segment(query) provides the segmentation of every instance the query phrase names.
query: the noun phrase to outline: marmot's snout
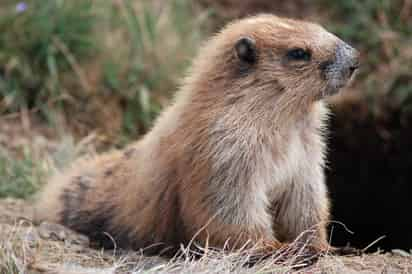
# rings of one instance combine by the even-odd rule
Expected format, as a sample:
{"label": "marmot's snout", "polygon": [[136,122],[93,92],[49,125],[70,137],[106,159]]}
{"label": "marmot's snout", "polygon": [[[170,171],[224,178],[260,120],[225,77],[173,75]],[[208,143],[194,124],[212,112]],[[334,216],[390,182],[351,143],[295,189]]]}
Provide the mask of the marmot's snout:
{"label": "marmot's snout", "polygon": [[349,45],[343,42],[337,46],[336,53],[336,57],[335,61],[336,65],[341,71],[342,76],[348,78],[350,78],[357,69],[358,69],[359,65],[359,55],[358,51]]}
{"label": "marmot's snout", "polygon": [[325,95],[332,95],[338,92],[341,88],[345,86],[352,77],[354,73],[359,67],[359,52],[355,49],[349,45],[343,42],[339,42],[336,48],[334,60],[327,62],[322,69],[325,77],[328,83],[328,86]]}

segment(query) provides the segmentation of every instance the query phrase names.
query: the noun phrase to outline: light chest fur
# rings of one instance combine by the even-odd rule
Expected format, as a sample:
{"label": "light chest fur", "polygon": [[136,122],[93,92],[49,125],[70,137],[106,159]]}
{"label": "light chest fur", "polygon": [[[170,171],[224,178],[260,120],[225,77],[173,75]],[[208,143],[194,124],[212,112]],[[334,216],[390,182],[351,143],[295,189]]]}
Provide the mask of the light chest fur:
{"label": "light chest fur", "polygon": [[[272,201],[279,201],[293,189],[298,192],[312,191],[307,188],[320,188],[313,191],[325,193],[326,191],[323,180],[324,152],[325,148],[323,136],[325,130],[324,121],[327,116],[327,110],[322,102],[314,105],[310,112],[301,120],[287,126],[280,131],[275,126],[271,130],[267,128],[262,128],[258,121],[247,123],[248,117],[235,116],[231,113],[227,114],[230,119],[223,116],[217,123],[213,131],[219,132],[219,137],[211,141],[212,174],[210,184],[221,189],[221,199],[226,201],[218,204],[228,205],[218,209],[221,216],[230,224],[247,224],[252,227],[266,227],[268,235],[272,233],[273,219],[270,212]],[[232,117],[237,117],[243,121],[237,124]],[[314,184],[310,178],[322,178]],[[241,209],[237,215],[232,213],[237,209]]]}

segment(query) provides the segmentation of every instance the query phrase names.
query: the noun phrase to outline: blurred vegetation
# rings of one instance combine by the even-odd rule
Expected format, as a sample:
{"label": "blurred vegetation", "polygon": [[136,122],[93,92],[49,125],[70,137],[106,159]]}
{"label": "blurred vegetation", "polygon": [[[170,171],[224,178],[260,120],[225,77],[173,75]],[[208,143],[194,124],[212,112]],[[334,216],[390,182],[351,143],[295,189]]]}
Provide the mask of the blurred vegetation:
{"label": "blurred vegetation", "polygon": [[398,109],[406,115],[411,115],[412,109],[412,1],[406,0],[367,0],[363,1],[349,0],[340,0],[332,1],[320,0],[321,5],[328,8],[329,19],[332,23],[332,30],[345,40],[353,42],[362,54],[362,69],[357,81],[357,89],[362,91],[365,95],[369,108],[374,115],[385,115],[386,107]]}
{"label": "blurred vegetation", "polygon": [[123,58],[113,58],[104,64],[104,82],[111,91],[121,96],[124,114],[123,121],[125,134],[135,136],[146,131],[161,108],[162,104],[166,102],[177,88],[177,79],[181,77],[191,58],[195,53],[200,43],[204,37],[202,27],[207,17],[207,13],[197,17],[193,12],[193,7],[188,0],[173,0],[165,4],[160,3],[162,10],[157,9],[148,3],[141,5],[139,10],[135,11],[132,5],[133,1],[125,1],[121,9],[112,15],[116,19],[121,19],[118,28],[126,27],[130,41],[129,45],[118,49],[123,52]]}
{"label": "blurred vegetation", "polygon": [[44,180],[46,174],[45,169],[41,167],[40,162],[36,161],[28,151],[25,151],[24,155],[18,161],[7,152],[2,150],[0,153],[0,199],[9,196],[20,198],[26,198],[35,192]]}
{"label": "blurred vegetation", "polygon": [[[195,16],[189,0],[172,0],[165,4],[159,1],[130,1],[55,0],[51,1],[32,0],[24,2],[10,1],[0,5],[3,9],[0,18],[0,113],[5,114],[16,112],[26,108],[37,112],[52,123],[56,113],[64,111],[64,117],[74,112],[78,115],[85,114],[83,118],[91,125],[99,124],[91,118],[98,116],[101,109],[112,107],[122,109],[121,123],[124,135],[136,136],[146,130],[164,102],[176,88],[177,82],[203,36],[201,26],[206,16]],[[107,106],[103,101],[98,107],[95,102],[102,101],[99,96],[116,103]],[[108,121],[104,116],[102,123]]]}
{"label": "blurred vegetation", "polygon": [[6,10],[2,12],[0,19],[0,90],[1,100],[0,109],[1,113],[8,113],[18,111],[22,108],[38,108],[43,110],[48,102],[54,102],[62,97],[61,74],[70,69],[72,53],[78,59],[84,58],[91,55],[96,46],[93,36],[94,26],[96,22],[96,17],[92,11],[92,1],[38,1],[23,2],[13,5],[6,5]]}

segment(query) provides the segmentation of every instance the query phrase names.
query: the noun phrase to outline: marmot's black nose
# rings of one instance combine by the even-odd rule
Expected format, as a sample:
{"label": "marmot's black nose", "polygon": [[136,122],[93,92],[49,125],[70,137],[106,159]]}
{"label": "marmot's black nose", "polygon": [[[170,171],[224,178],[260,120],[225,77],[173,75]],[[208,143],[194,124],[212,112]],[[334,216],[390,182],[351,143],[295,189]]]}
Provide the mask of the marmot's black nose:
{"label": "marmot's black nose", "polygon": [[360,65],[358,61],[357,63],[355,63],[349,67],[349,71],[351,77],[352,76],[354,72],[358,69]]}
{"label": "marmot's black nose", "polygon": [[359,52],[355,49],[349,45],[343,42],[342,42],[337,46],[336,51],[336,61],[335,59],[336,64],[339,68],[344,76],[345,74],[349,77],[351,77],[354,72],[358,69],[360,64],[359,57]]}

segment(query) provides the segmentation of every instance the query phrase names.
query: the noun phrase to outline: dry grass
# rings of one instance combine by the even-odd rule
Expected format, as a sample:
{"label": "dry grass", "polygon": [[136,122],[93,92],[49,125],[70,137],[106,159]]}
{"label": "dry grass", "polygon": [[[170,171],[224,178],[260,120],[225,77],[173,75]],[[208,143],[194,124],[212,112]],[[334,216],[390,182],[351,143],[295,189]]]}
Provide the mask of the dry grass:
{"label": "dry grass", "polygon": [[79,236],[65,229],[64,237],[55,237],[45,238],[43,225],[39,227],[29,223],[31,207],[25,201],[8,199],[0,202],[0,227],[0,273],[110,273],[163,274],[170,273],[197,274],[230,273],[330,273],[412,273],[412,256],[406,253],[398,254],[371,254],[358,257],[345,257],[327,256],[322,258],[315,264],[305,268],[295,268],[303,266],[296,263],[295,258],[276,264],[276,258],[266,260],[252,267],[244,267],[250,253],[246,250],[236,253],[226,253],[208,250],[204,256],[197,260],[184,255],[171,260],[155,257],[145,257],[136,252],[121,252],[96,250],[85,246],[82,242],[73,240]]}

